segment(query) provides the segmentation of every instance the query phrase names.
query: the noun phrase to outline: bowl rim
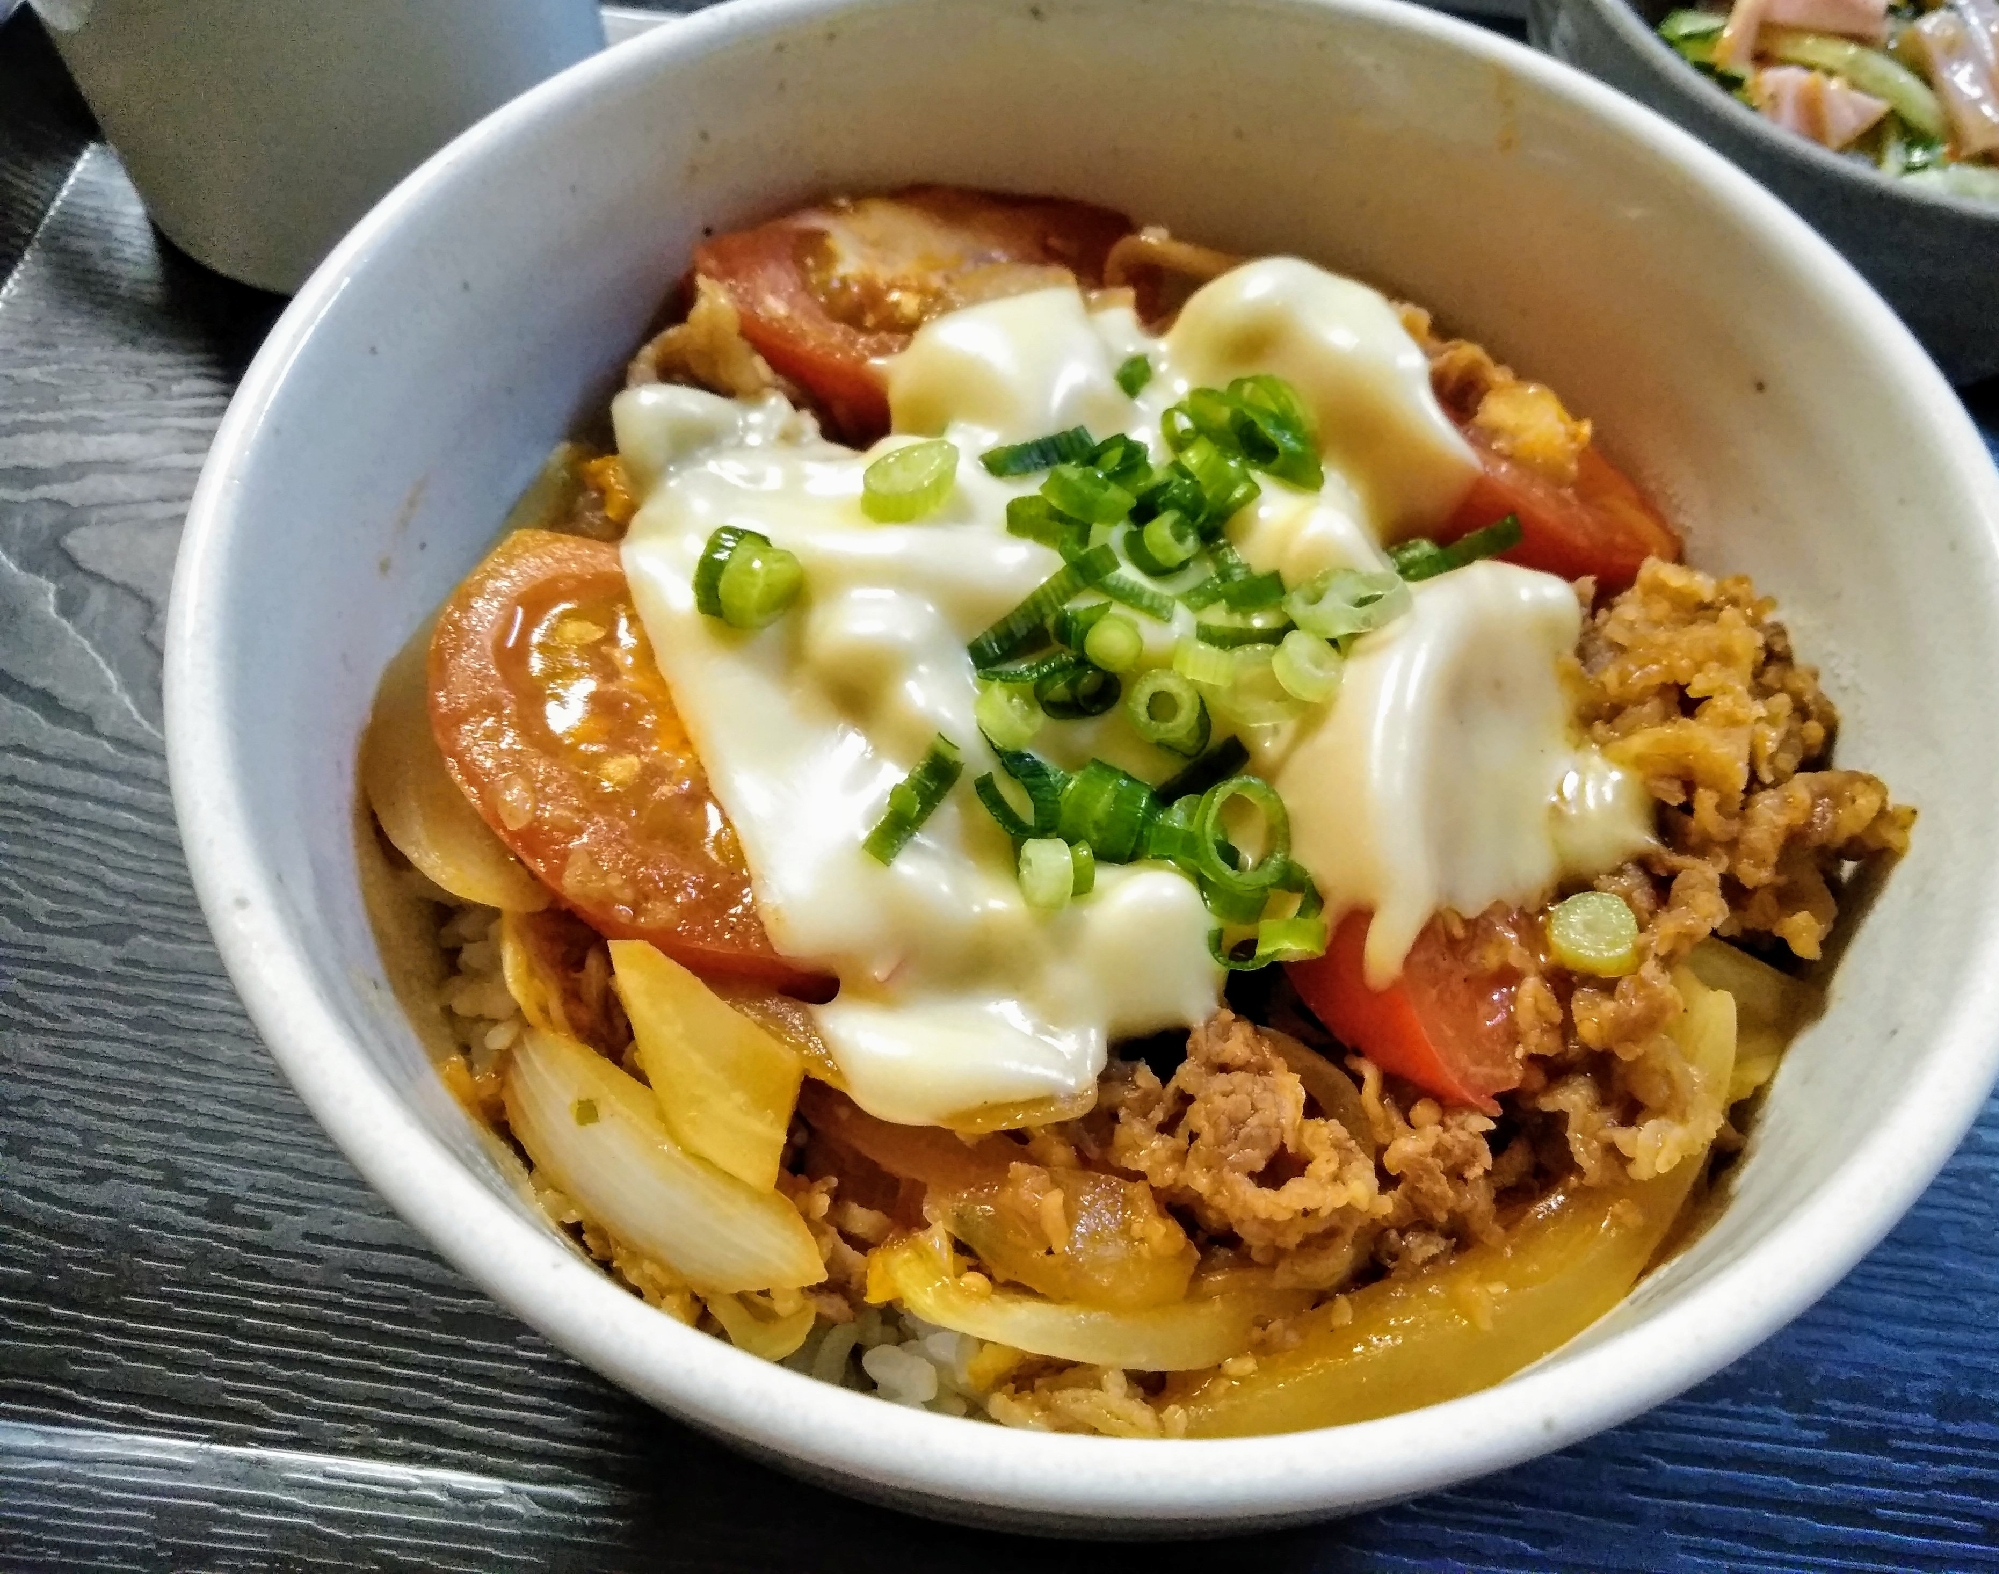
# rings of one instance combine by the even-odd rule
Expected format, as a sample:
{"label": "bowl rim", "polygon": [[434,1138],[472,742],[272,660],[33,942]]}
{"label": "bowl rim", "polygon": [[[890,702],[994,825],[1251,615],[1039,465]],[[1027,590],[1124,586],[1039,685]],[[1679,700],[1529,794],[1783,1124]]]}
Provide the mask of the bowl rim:
{"label": "bowl rim", "polygon": [[[583,113],[600,87],[635,83],[745,41],[864,12],[970,0],[733,0],[663,26],[567,69],[463,133],[382,199],[308,280],[260,349],[223,417],[188,515],[171,594],[165,655],[166,749],[179,827],[195,888],[225,964],[273,1058],[354,1167],[426,1241],[502,1304],[596,1371],[691,1423],[816,1478],[953,1517],[1130,1530],[1223,1523],[1245,1528],[1328,1516],[1415,1495],[1564,1446],[1666,1400],[1721,1368],[1805,1309],[1875,1245],[1940,1169],[1978,1112],[1999,1065],[1999,1037],[1977,1029],[1999,1015],[1999,935],[1986,933],[1987,963],[1942,1014],[1936,1035],[1951,1042],[1826,1187],[1800,1204],[1748,1253],[1715,1265],[1675,1303],[1563,1360],[1446,1404],[1312,1434],[1318,1449],[1287,1433],[1226,1440],[1123,1440],[1021,1431],[902,1408],[772,1366],[647,1308],[497,1193],[425,1126],[344,1034],[332,996],[344,983],[322,980],[271,871],[256,860],[235,744],[215,696],[228,690],[227,594],[235,542],[258,530],[237,508],[238,482],[267,414],[351,276],[394,243],[403,219],[433,195],[534,139],[542,120]],[[1393,0],[1249,0],[1264,12],[1354,18],[1480,59],[1663,156],[1774,243],[1810,253],[1835,304],[1866,331],[1906,397],[1925,411],[1999,542],[1999,481],[1970,418],[1902,324],[1826,242],[1739,168],[1677,126],[1576,70],[1473,25]]]}
{"label": "bowl rim", "polygon": [[1584,5],[1605,20],[1623,44],[1653,69],[1661,81],[1681,97],[1719,111],[1727,124],[1771,153],[1789,160],[1803,171],[1848,182],[1851,188],[1989,224],[1999,232],[1999,202],[1963,196],[1904,181],[1837,153],[1802,136],[1785,131],[1699,73],[1645,22],[1631,0],[1552,0],[1558,9]]}

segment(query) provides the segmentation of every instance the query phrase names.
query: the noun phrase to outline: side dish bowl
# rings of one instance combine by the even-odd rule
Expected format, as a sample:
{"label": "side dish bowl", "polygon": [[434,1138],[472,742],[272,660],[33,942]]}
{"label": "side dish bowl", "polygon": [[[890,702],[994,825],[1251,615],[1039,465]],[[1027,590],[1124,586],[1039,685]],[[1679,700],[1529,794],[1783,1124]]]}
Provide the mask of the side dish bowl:
{"label": "side dish bowl", "polygon": [[1536,46],[1616,87],[1695,134],[1755,176],[1813,225],[1883,294],[1953,382],[1963,384],[1999,373],[1999,203],[1937,192],[1896,180],[1775,125],[1682,60],[1653,30],[1674,5],[1659,0],[1529,0],[1528,34]]}
{"label": "side dish bowl", "polygon": [[[1476,29],[1384,0],[741,0],[616,49],[535,90],[452,143],[368,217],[300,293],[252,367],[219,432],[186,527],[167,638],[169,761],[189,863],[224,958],[270,1048],[326,1129],[403,1216],[481,1285],[582,1361],[664,1409],[788,1469],[876,1499],[948,1518],[1075,1534],[1168,1534],[1300,1522],[1416,1494],[1574,1442],[1709,1376],[1811,1303],[1883,1234],[1933,1176],[1977,1111],[1999,1058],[1999,826],[1986,801],[1999,759],[1988,729],[1962,724],[1999,685],[1999,480],[1963,410],[1909,334],[1826,243],[1717,154],[1601,85]],[[1886,763],[1923,818],[1909,859],[1854,930],[1824,1015],[1792,1048],[1716,1222],[1579,1341],[1492,1391],[1320,1435],[1141,1443],[1013,1431],[904,1409],[771,1367],[652,1311],[574,1254],[514,1192],[440,1082],[391,989],[362,901],[354,851],[355,743],[382,667],[482,551],[554,440],[602,399],[701,235],[822,194],[918,180],[1056,193],[1112,204],[1240,252],[1296,251],[1420,301],[1593,414],[1609,448],[1682,524],[1703,568],[1754,573],[1824,665],[1855,758]]]}

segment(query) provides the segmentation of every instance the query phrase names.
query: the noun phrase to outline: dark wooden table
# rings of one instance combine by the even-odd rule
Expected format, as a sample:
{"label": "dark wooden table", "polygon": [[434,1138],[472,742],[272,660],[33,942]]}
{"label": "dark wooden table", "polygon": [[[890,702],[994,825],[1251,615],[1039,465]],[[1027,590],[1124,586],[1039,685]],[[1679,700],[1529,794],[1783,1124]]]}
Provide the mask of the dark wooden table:
{"label": "dark wooden table", "polygon": [[[1909,1218],[1844,1284],[1790,1330],[1689,1395],[1594,1441],[1463,1489],[1323,1528],[1228,1542],[1144,1550],[1043,1543],[941,1528],[848,1502],[743,1461],[641,1405],[550,1348],[446,1266],[364,1187],[274,1071],[224,977],[187,883],[161,757],[160,646],[170,572],[184,507],[225,400],[282,303],[209,275],[161,242],[29,15],[0,24],[0,1564],[8,1568],[889,1569],[1310,1569],[1952,1569],[1999,1566],[1999,1102]],[[1999,433],[1999,387],[1970,395],[1989,435]]]}

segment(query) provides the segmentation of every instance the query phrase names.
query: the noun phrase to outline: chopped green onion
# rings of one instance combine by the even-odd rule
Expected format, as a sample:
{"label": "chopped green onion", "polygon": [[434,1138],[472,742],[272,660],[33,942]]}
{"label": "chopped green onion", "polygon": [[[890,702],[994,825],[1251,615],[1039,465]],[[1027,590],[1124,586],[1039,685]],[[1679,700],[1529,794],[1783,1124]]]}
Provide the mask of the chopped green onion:
{"label": "chopped green onion", "polygon": [[1320,704],[1332,699],[1340,687],[1344,663],[1340,653],[1323,638],[1300,629],[1294,629],[1285,635],[1272,659],[1272,673],[1287,693],[1306,704]]}
{"label": "chopped green onion", "polygon": [[1219,540],[1210,545],[1209,552],[1218,578],[1225,583],[1250,577],[1254,572],[1232,544],[1225,540]]}
{"label": "chopped green onion", "polygon": [[1047,911],[1055,911],[1067,905],[1074,893],[1075,875],[1073,855],[1069,843],[1058,838],[1032,838],[1023,843],[1019,854],[1018,875],[1021,891],[1029,905]]}
{"label": "chopped green onion", "polygon": [[1449,545],[1441,546],[1426,538],[1415,538],[1388,548],[1388,555],[1394,568],[1404,580],[1414,582],[1428,579],[1509,550],[1518,545],[1522,537],[1522,528],[1516,515],[1510,514],[1500,520],[1467,534]]}
{"label": "chopped green onion", "polygon": [[1199,552],[1203,543],[1198,533],[1182,513],[1172,508],[1159,513],[1138,532],[1145,551],[1159,566],[1156,570],[1139,563],[1149,572],[1160,573],[1170,572],[1183,566]]}
{"label": "chopped green onion", "polygon": [[1219,602],[1227,582],[1220,574],[1210,574],[1181,593],[1180,600],[1190,610],[1199,611]]}
{"label": "chopped green onion", "polygon": [[1183,636],[1175,644],[1172,666],[1178,675],[1195,683],[1225,687],[1234,677],[1236,664],[1233,652],[1192,637]]}
{"label": "chopped green onion", "polygon": [[1376,630],[1404,614],[1414,602],[1406,582],[1398,573],[1335,569],[1323,572],[1292,591],[1285,599],[1284,606],[1301,630],[1328,640],[1342,639]]}
{"label": "chopped green onion", "polygon": [[1084,654],[1098,667],[1110,673],[1123,673],[1135,666],[1143,653],[1143,637],[1137,625],[1123,615],[1113,614],[1099,618],[1085,635]]}
{"label": "chopped green onion", "polygon": [[1191,795],[1203,795],[1209,787],[1237,773],[1249,760],[1248,748],[1237,738],[1228,736],[1207,753],[1194,760],[1155,791],[1160,800],[1176,807]]}
{"label": "chopped green onion", "polygon": [[1291,618],[1282,608],[1274,606],[1251,612],[1214,614],[1202,617],[1196,621],[1196,636],[1200,641],[1219,648],[1229,649],[1274,642],[1291,628]]}
{"label": "chopped green onion", "polygon": [[1198,872],[1195,868],[1192,820],[1200,801],[1198,794],[1188,794],[1164,808],[1150,823],[1145,834],[1144,857],[1171,862],[1191,879],[1198,880]]}
{"label": "chopped green onion", "polygon": [[1072,777],[1063,792],[1057,832],[1066,842],[1088,842],[1101,862],[1128,863],[1144,844],[1145,831],[1160,807],[1150,785],[1102,759],[1093,759]]}
{"label": "chopped green onion", "polygon": [[1198,755],[1210,739],[1211,724],[1204,701],[1189,680],[1175,671],[1161,668],[1147,672],[1132,684],[1126,702],[1126,716],[1142,740],[1188,758]]}
{"label": "chopped green onion", "polygon": [[1639,964],[1639,924],[1629,904],[1612,892],[1585,891],[1556,904],[1549,912],[1547,924],[1550,949],[1556,961],[1572,971],[1603,977],[1620,977],[1635,971]]}
{"label": "chopped green onion", "polygon": [[1006,527],[1009,533],[1055,549],[1066,559],[1072,559],[1083,551],[1087,545],[1088,527],[1059,513],[1042,497],[1035,495],[1009,499],[1006,511]]}
{"label": "chopped green onion", "polygon": [[1096,445],[1089,457],[1089,466],[1127,492],[1134,494],[1152,488],[1156,477],[1150,453],[1144,443],[1125,434],[1119,433],[1111,436]]}
{"label": "chopped green onion", "polygon": [[803,587],[803,570],[798,558],[760,533],[726,525],[714,531],[706,543],[692,580],[696,606],[702,613],[742,630],[762,629],[784,613],[797,599]]}
{"label": "chopped green onion", "polygon": [[1195,433],[1179,452],[1179,461],[1193,478],[1203,495],[1205,516],[1218,524],[1224,523],[1260,495],[1260,489],[1240,460],[1225,452],[1206,436]]}
{"label": "chopped green onion", "polygon": [[[1289,869],[1290,834],[1288,812],[1276,791],[1259,777],[1238,774],[1207,789],[1193,820],[1197,864],[1203,877],[1230,890],[1268,889]],[[1265,849],[1253,864],[1231,839],[1221,821],[1228,806],[1239,799],[1253,806],[1263,817]],[[1231,864],[1220,849],[1226,846],[1237,856]]]}
{"label": "chopped green onion", "polygon": [[1240,450],[1252,465],[1306,491],[1317,491],[1325,482],[1312,419],[1291,383],[1268,374],[1235,379],[1227,390],[1234,403],[1230,424]]}
{"label": "chopped green onion", "polygon": [[863,473],[860,504],[864,515],[881,523],[907,523],[921,518],[939,507],[955,487],[959,450],[945,439],[932,439],[897,447],[871,463]]}
{"label": "chopped green onion", "polygon": [[1083,553],[1036,588],[1026,599],[972,641],[968,648],[975,669],[984,670],[995,666],[1043,635],[1048,620],[1073,596],[1116,567],[1116,552],[1104,546]]}
{"label": "chopped green onion", "polygon": [[[1221,886],[1201,875],[1196,865],[1194,875],[1204,902],[1212,916],[1225,925],[1253,925],[1260,919],[1269,902],[1269,892],[1262,888],[1240,889]],[[1190,834],[1189,849],[1195,847]]]}
{"label": "chopped green onion", "polygon": [[1219,718],[1235,726],[1261,726],[1293,720],[1303,707],[1279,683],[1274,672],[1274,658],[1277,647],[1274,643],[1254,643],[1235,648],[1232,676],[1226,688],[1210,694],[1210,705]]}
{"label": "chopped green onion", "polygon": [[1115,379],[1122,391],[1129,397],[1135,398],[1149,382],[1154,374],[1149,358],[1142,354],[1135,354],[1120,364],[1115,373]]}
{"label": "chopped green onion", "polygon": [[988,681],[980,684],[974,706],[974,718],[982,733],[998,746],[1010,749],[1024,749],[1033,739],[1045,718],[1029,692],[1016,684]]}
{"label": "chopped green onion", "polygon": [[1285,598],[1285,588],[1281,576],[1274,571],[1250,574],[1226,581],[1222,589],[1221,598],[1224,604],[1234,610],[1251,611],[1275,606]]}
{"label": "chopped green onion", "polygon": [[1092,524],[1114,523],[1128,516],[1135,501],[1132,495],[1089,466],[1078,464],[1062,464],[1051,470],[1041,486],[1041,495],[1059,512]]}
{"label": "chopped green onion", "polygon": [[1084,460],[1094,447],[1094,441],[1085,427],[1077,427],[1020,443],[996,447],[981,454],[981,462],[991,475],[1004,478],[1047,470],[1058,464]]}
{"label": "chopped green onion", "polygon": [[1036,699],[1049,717],[1063,721],[1082,719],[1102,714],[1116,705],[1121,693],[1121,683],[1117,676],[1081,658],[1072,657],[1066,668],[1037,679],[1034,690]]}
{"label": "chopped green onion", "polygon": [[1112,604],[1108,601],[1094,601],[1084,604],[1067,606],[1057,613],[1050,625],[1051,634],[1058,643],[1078,652],[1083,650],[1088,634],[1098,621],[1111,612]]}
{"label": "chopped green onion", "polygon": [[1307,960],[1322,955],[1328,946],[1328,929],[1323,913],[1309,917],[1267,918],[1256,923],[1254,952],[1248,957],[1236,957],[1233,949],[1224,943],[1224,930],[1219,926],[1210,931],[1209,948],[1214,960],[1223,967],[1232,971],[1256,970],[1277,963]]}
{"label": "chopped green onion", "polygon": [[1161,622],[1171,622],[1175,605],[1172,597],[1121,573],[1113,572],[1094,582],[1095,586],[1110,598]]}
{"label": "chopped green onion", "polygon": [[994,745],[994,752],[1006,774],[1023,788],[1029,800],[1032,820],[1022,820],[1009,805],[997,780],[989,772],[974,783],[975,794],[1008,834],[1017,838],[1052,835],[1058,821],[1062,797],[1069,780],[1068,774],[1034,754]]}
{"label": "chopped green onion", "polygon": [[883,864],[888,866],[938,807],[962,773],[960,750],[949,739],[938,733],[919,764],[890,791],[887,810],[865,840],[863,850]]}
{"label": "chopped green onion", "polygon": [[1072,897],[1080,897],[1090,894],[1095,885],[1096,861],[1093,850],[1088,842],[1078,842],[1070,845],[1074,877],[1072,888]]}
{"label": "chopped green onion", "polygon": [[976,670],[978,679],[1006,685],[1031,686],[1045,676],[1065,671],[1073,664],[1074,656],[1070,650],[1051,649],[992,667]]}

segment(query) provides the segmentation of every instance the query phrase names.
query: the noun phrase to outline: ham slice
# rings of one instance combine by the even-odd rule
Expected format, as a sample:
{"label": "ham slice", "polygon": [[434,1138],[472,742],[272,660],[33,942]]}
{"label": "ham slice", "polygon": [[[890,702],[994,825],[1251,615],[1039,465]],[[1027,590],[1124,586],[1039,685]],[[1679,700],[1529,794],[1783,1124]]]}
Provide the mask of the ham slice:
{"label": "ham slice", "polygon": [[1734,0],[1730,15],[1715,43],[1711,58],[1716,66],[1746,75],[1752,67],[1758,35],[1772,0]]}
{"label": "ham slice", "polygon": [[1999,4],[1993,0],[1953,0],[1950,6],[1928,13],[1912,25],[1928,69],[1927,74],[1952,126],[1954,151],[1959,157],[1999,152]]}
{"label": "ham slice", "polygon": [[1758,109],[1773,122],[1833,150],[1843,149],[1878,122],[1891,107],[1883,100],[1860,91],[1820,71],[1789,65],[1761,68],[1754,76],[1753,93]]}
{"label": "ham slice", "polygon": [[1868,43],[1879,43],[1886,38],[1887,0],[1769,0],[1763,19],[1765,26],[1782,26],[1849,37]]}

